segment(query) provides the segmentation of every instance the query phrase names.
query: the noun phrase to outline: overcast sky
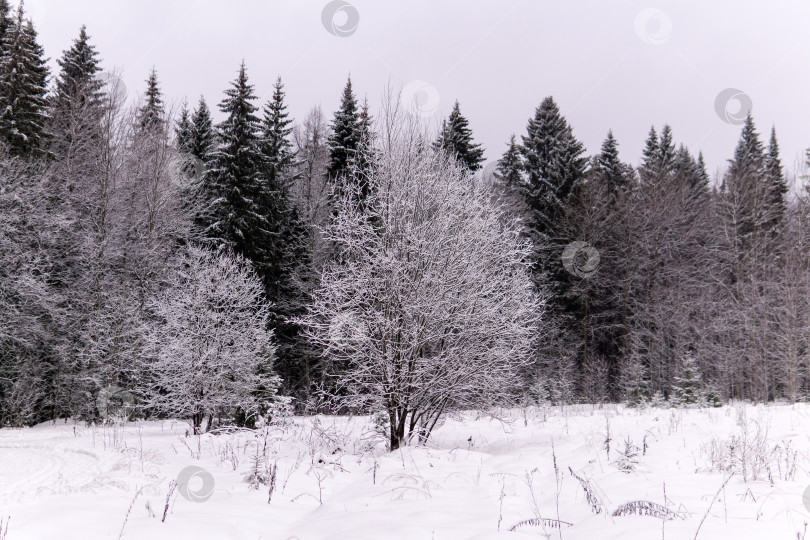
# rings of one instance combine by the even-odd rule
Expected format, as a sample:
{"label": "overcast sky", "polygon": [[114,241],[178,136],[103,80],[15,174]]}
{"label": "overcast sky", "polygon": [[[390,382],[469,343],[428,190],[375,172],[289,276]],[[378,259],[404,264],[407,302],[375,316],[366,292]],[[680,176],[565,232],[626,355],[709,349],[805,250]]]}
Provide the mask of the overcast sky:
{"label": "overcast sky", "polygon": [[[732,154],[740,129],[735,115],[749,101],[763,140],[775,124],[786,169],[791,171],[810,143],[810,1],[660,1],[632,0],[553,1],[549,0],[460,1],[416,0],[402,1],[350,0],[324,25],[323,9],[341,7],[321,0],[235,0],[214,2],[206,0],[26,0],[26,8],[34,20],[52,65],[77,35],[80,24],[86,24],[107,69],[119,69],[132,99],[142,92],[148,71],[155,66],[168,103],[179,104],[185,97],[194,104],[201,93],[215,107],[243,59],[259,96],[265,101],[278,74],[285,84],[290,112],[297,120],[318,103],[331,117],[349,72],[357,93],[376,107],[387,82],[412,90],[419,80],[424,116],[437,106],[429,121],[436,124],[458,98],[477,140],[485,146],[487,162],[499,158],[511,133],[524,134],[527,121],[545,95],[552,95],[590,153],[596,152],[610,127],[618,139],[623,160],[636,164],[650,126],[670,123],[676,139],[695,151],[702,150],[713,176]],[[716,96],[738,94],[718,113]]]}

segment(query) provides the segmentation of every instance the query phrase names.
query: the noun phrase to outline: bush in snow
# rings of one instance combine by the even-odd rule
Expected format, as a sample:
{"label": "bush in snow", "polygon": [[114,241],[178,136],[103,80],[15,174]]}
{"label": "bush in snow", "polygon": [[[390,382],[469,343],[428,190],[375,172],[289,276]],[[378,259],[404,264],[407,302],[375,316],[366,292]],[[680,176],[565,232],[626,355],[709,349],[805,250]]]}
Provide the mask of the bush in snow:
{"label": "bush in snow", "polygon": [[206,430],[210,428],[214,415],[230,416],[240,409],[250,414],[265,408],[276,392],[280,380],[271,372],[274,350],[267,327],[268,307],[264,302],[262,286],[252,271],[241,258],[228,255],[220,255],[195,247],[190,247],[185,254],[166,291],[152,302],[155,319],[148,334],[148,348],[151,354],[147,385],[147,405],[164,414],[190,418],[195,433],[200,433],[204,418],[208,418]]}
{"label": "bush in snow", "polygon": [[303,321],[313,342],[324,350],[330,386],[324,390],[337,406],[364,410],[383,409],[388,417],[390,448],[395,449],[414,435],[426,439],[443,413],[454,409],[482,407],[515,395],[521,366],[526,365],[534,338],[539,302],[533,290],[528,267],[529,246],[521,241],[518,221],[506,217],[482,179],[475,177],[445,154],[431,149],[424,135],[394,118],[384,119],[389,132],[383,134],[370,171],[363,175],[367,197],[361,206],[350,194],[338,203],[338,214],[326,234],[338,250],[335,259],[322,273],[321,288],[315,292],[310,311]]}

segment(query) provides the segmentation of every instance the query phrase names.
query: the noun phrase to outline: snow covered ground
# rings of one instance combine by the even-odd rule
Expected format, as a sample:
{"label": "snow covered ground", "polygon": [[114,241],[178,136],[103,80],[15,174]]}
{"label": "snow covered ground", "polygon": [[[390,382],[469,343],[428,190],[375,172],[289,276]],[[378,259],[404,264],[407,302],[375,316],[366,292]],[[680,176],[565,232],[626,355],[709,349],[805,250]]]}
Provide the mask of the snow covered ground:
{"label": "snow covered ground", "polygon": [[[810,405],[774,406],[735,405],[718,409],[686,410],[583,406],[503,411],[495,416],[472,413],[449,419],[436,431],[426,447],[410,447],[387,454],[370,418],[320,417],[291,419],[288,424],[259,431],[186,436],[187,425],[178,421],[132,423],[125,426],[90,427],[72,423],[45,424],[29,429],[0,429],[0,519],[9,524],[5,540],[56,539],[424,539],[507,538],[618,539],[693,538],[700,525],[699,538],[802,539],[810,514],[803,503],[803,492],[810,482]],[[246,480],[258,458],[261,472],[267,472],[260,456],[267,455],[266,465],[277,465],[274,493],[268,505],[268,485],[253,489]],[[622,504],[639,500],[653,515],[612,515]],[[537,517],[565,522],[557,529],[554,521],[528,523],[511,533],[514,524]],[[181,484],[173,489],[163,522],[167,496],[179,476]],[[609,426],[610,452],[604,448]]]}

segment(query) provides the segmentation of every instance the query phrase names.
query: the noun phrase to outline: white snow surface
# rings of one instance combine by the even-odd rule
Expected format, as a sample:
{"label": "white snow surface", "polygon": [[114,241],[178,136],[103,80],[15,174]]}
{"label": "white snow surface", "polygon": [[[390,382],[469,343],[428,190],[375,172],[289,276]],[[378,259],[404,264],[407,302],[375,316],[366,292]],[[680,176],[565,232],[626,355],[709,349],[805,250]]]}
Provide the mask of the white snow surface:
{"label": "white snow surface", "polygon": [[[498,538],[625,539],[693,539],[703,517],[698,539],[802,539],[810,515],[802,496],[810,481],[810,405],[735,405],[714,409],[630,409],[615,405],[530,408],[455,415],[446,419],[424,446],[413,445],[388,453],[370,417],[296,417],[268,428],[186,436],[188,425],[181,421],[144,422],[102,426],[60,421],[28,429],[0,429],[0,521],[9,527],[5,540],[80,539],[494,539]],[[258,451],[277,465],[276,486],[269,505],[267,485],[253,490],[246,480]],[[197,502],[174,489],[165,521],[161,521],[171,483],[189,465],[204,469],[188,486],[188,492],[201,494],[211,484],[211,497]],[[620,505],[637,499],[659,504],[676,514],[672,520],[646,515],[611,515]],[[510,532],[515,523],[538,517],[567,522],[559,528],[529,524]],[[639,454],[628,472],[620,470],[627,439]],[[601,513],[595,513],[570,469],[589,484]],[[610,457],[605,450],[606,424],[610,424]],[[560,475],[555,477],[554,454]]]}

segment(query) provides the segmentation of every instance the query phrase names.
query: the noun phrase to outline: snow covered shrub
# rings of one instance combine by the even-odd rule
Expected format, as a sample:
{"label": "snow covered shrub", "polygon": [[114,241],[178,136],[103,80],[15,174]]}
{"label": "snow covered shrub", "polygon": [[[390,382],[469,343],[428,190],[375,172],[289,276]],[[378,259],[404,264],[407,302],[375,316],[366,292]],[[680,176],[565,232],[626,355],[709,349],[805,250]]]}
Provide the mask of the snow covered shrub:
{"label": "snow covered shrub", "polygon": [[768,428],[755,420],[749,420],[744,407],[737,410],[737,423],[739,427],[738,435],[732,437],[730,445],[732,459],[734,460],[737,469],[742,475],[744,481],[752,480],[756,481],[763,477],[763,473],[769,470],[770,454],[767,447],[768,441]]}
{"label": "snow covered shrub", "polygon": [[[530,246],[521,241],[520,224],[495,203],[485,181],[473,175],[444,153],[432,150],[424,134],[395,117],[384,119],[389,132],[382,135],[369,172],[363,175],[364,185],[356,184],[337,205],[338,214],[325,234],[337,249],[337,256],[322,272],[320,289],[315,291],[308,315],[301,320],[311,340],[323,350],[328,384],[323,390],[337,407],[359,410],[385,410],[388,417],[390,448],[394,450],[413,436],[425,440],[445,411],[483,407],[515,396],[520,369],[527,364],[532,347],[540,304],[533,289],[529,273]],[[362,205],[355,202],[357,193],[368,193]]]}
{"label": "snow covered shrub", "polygon": [[[782,448],[778,445],[772,449],[768,449],[768,429],[756,421],[748,419],[745,409],[738,409],[737,416],[738,433],[727,439],[714,439],[700,449],[702,454],[708,458],[710,469],[725,472],[734,472],[740,474],[744,481],[755,481],[771,476],[771,466],[776,453],[777,459],[781,454]],[[787,460],[787,470],[791,469]]]}
{"label": "snow covered shrub", "polygon": [[189,246],[167,290],[152,302],[151,309],[155,317],[148,334],[148,349],[150,353],[149,380],[145,390],[147,405],[166,415],[189,418],[196,434],[201,431],[203,420],[208,417],[207,431],[210,427],[214,416],[232,416],[238,408],[250,414],[260,412],[261,407],[274,399],[279,382],[271,371],[274,352],[267,326],[268,309],[263,300],[262,286],[246,263],[239,257],[215,253]]}

